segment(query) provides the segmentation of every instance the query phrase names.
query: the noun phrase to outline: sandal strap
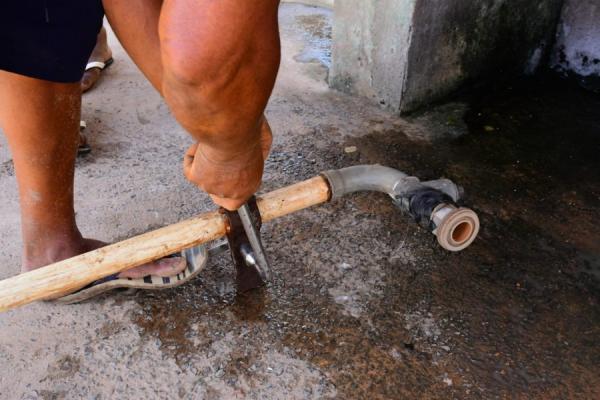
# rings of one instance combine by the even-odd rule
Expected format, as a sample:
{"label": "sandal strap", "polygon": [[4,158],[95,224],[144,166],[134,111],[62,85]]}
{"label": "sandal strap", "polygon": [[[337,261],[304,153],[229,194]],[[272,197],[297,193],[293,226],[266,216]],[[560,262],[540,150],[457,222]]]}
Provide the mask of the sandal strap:
{"label": "sandal strap", "polygon": [[87,71],[94,68],[104,69],[106,65],[106,63],[101,61],[95,61],[87,63],[85,70],[86,71]]}

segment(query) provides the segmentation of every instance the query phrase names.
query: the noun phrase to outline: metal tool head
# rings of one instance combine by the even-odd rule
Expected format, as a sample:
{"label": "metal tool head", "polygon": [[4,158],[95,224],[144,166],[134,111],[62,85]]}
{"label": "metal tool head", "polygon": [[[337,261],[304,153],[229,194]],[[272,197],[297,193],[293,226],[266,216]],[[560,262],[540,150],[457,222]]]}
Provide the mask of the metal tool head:
{"label": "metal tool head", "polygon": [[269,263],[260,238],[260,230],[262,223],[260,213],[257,206],[255,197],[253,197],[237,211],[230,211],[222,209],[228,220],[227,238],[233,261],[236,267],[237,276],[236,279],[238,291],[243,292],[262,286],[271,279],[271,271]]}

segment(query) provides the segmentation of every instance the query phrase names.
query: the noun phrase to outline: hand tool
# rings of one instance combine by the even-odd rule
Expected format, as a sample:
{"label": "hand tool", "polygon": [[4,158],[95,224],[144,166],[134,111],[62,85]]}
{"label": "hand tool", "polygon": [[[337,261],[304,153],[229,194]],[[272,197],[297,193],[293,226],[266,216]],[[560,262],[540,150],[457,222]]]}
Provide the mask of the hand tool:
{"label": "hand tool", "polygon": [[[261,284],[271,273],[258,237],[258,228],[261,223],[319,204],[336,200],[347,194],[359,191],[378,191],[388,194],[399,208],[410,215],[436,236],[439,244],[445,249],[451,251],[461,251],[473,242],[479,231],[479,220],[475,212],[458,204],[463,194],[462,188],[447,179],[423,182],[394,169],[378,165],[363,165],[322,172],[320,176],[259,196],[256,200],[256,208],[253,216],[252,201],[237,214],[242,227],[245,221],[247,228],[234,228],[234,232],[244,232],[247,240],[244,247],[242,242],[231,247],[245,265],[255,265],[254,281],[249,281],[248,287]],[[38,300],[66,295],[102,278],[222,237],[226,235],[233,219],[221,212],[209,212],[190,219],[47,266],[0,281],[0,312]]]}
{"label": "hand tool", "polygon": [[221,210],[227,216],[228,224],[226,234],[230,250],[237,274],[236,280],[238,291],[243,292],[256,288],[263,285],[271,279],[271,270],[260,236],[260,229],[262,224],[259,210],[254,195],[248,202],[243,205],[236,211]]}

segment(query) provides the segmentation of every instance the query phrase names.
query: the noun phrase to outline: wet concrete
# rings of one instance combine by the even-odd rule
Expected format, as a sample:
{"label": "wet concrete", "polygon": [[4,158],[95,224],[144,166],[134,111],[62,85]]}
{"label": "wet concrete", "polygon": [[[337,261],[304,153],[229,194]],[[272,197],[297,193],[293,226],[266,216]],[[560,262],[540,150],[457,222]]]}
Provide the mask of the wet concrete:
{"label": "wet concrete", "polygon": [[[234,382],[249,373],[264,353],[273,350],[308,361],[328,377],[339,398],[498,398],[594,398],[600,388],[595,371],[600,357],[598,349],[599,228],[595,221],[600,215],[599,115],[600,99],[560,81],[534,80],[513,87],[497,88],[488,95],[474,99],[464,118],[469,131],[457,139],[428,142],[410,140],[399,128],[375,132],[344,142],[360,149],[353,155],[305,142],[294,144],[303,151],[284,154],[276,147],[267,167],[283,169],[290,176],[308,176],[323,169],[361,163],[380,163],[415,173],[423,178],[450,177],[468,189],[467,203],[477,209],[484,228],[475,246],[461,254],[448,254],[436,247],[432,235],[416,228],[389,203],[385,196],[360,194],[307,216],[296,216],[272,226],[267,235],[267,250],[280,273],[269,289],[243,297],[236,296],[233,287],[215,288],[213,282],[234,280],[226,258],[196,283],[196,290],[178,289],[177,294],[139,295],[141,310],[136,320],[146,335],[159,337],[164,348],[188,368],[195,353],[207,351],[215,337],[232,333],[239,348],[223,367],[223,374]],[[316,130],[312,142],[326,141],[332,131]],[[190,333],[201,338],[194,346],[186,336]]]}
{"label": "wet concrete", "polygon": [[[267,191],[313,176],[323,170],[364,163],[382,163],[426,179],[445,176],[466,187],[466,202],[482,217],[482,236],[466,251],[453,255],[442,250],[432,235],[401,214],[383,194],[355,194],[344,200],[296,213],[263,226],[263,237],[276,275],[270,287],[242,296],[235,294],[234,270],[226,254],[215,258],[197,279],[184,287],[162,292],[140,292],[133,296],[107,295],[69,308],[40,303],[0,316],[0,356],[5,369],[0,378],[0,398],[165,398],[388,399],[599,398],[600,390],[598,376],[600,233],[595,221],[600,215],[600,179],[598,153],[600,125],[599,98],[556,80],[529,81],[512,87],[496,87],[483,96],[460,99],[407,119],[386,114],[378,108],[327,89],[325,67],[319,62],[299,62],[293,58],[305,50],[310,29],[297,21],[311,20],[318,9],[286,4],[281,11],[284,52],[281,74],[267,113],[276,134],[262,190]],[[188,139],[117,46],[116,60],[101,86],[84,101],[94,151],[78,165],[78,217],[86,232],[104,239],[116,240],[188,217],[213,207],[207,197],[185,183],[178,164]],[[8,154],[0,148],[1,264],[13,266],[0,274],[16,273],[19,253],[16,195]]]}
{"label": "wet concrete", "polygon": [[331,46],[332,28],[331,21],[333,17],[333,11],[318,8],[314,8],[314,13],[296,16],[296,24],[304,33],[306,45],[300,54],[295,56],[295,60],[301,62],[319,62],[328,69],[331,65]]}
{"label": "wet concrete", "polygon": [[[600,214],[600,163],[597,157],[600,146],[600,97],[552,76],[541,77],[504,87],[494,87],[469,99],[470,106],[463,118],[469,131],[459,138],[416,144],[394,131],[372,134],[351,143],[361,148],[361,162],[378,162],[414,172],[425,179],[443,175],[464,185],[469,193],[467,201],[479,213],[483,228],[477,243],[463,254],[452,256],[428,251],[416,257],[428,267],[410,289],[415,295],[431,299],[429,305],[435,320],[446,321],[446,330],[458,329],[447,344],[450,350],[444,360],[445,368],[454,370],[453,383],[469,388],[462,393],[475,397],[546,398],[596,398],[599,394],[600,382],[595,371],[600,360],[598,348],[598,309],[600,254],[600,229],[596,221]],[[454,133],[464,111],[459,106],[454,114],[443,106],[449,131]]]}

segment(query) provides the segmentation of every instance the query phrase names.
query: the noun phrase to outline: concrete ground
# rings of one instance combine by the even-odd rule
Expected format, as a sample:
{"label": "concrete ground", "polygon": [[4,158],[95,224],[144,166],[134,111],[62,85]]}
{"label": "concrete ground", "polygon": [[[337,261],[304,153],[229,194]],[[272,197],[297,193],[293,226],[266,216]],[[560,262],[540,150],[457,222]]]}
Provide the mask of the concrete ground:
{"label": "concrete ground", "polygon": [[[268,288],[246,296],[235,296],[233,269],[226,255],[214,259],[198,279],[181,288],[163,292],[140,292],[133,296],[108,295],[74,306],[35,304],[0,315],[0,399],[218,399],[222,398],[281,399],[383,399],[600,398],[599,378],[600,290],[600,171],[598,158],[600,99],[561,82],[554,87],[542,81],[492,90],[479,97],[446,104],[408,119],[393,116],[366,102],[329,90],[326,83],[331,12],[288,3],[281,8],[284,60],[268,114],[277,137],[267,164],[263,192],[313,176],[322,170],[364,163],[382,163],[425,178],[449,177],[467,188],[467,203],[480,213],[483,228],[479,239],[466,251],[452,255],[439,248],[433,236],[399,213],[383,194],[357,194],[339,202],[301,212],[265,225],[263,237],[277,277]],[[78,161],[76,183],[77,220],[86,235],[114,242],[213,209],[207,196],[187,184],[181,173],[181,155],[190,141],[160,100],[113,39],[116,61],[95,90],[84,96],[84,115],[93,152]],[[18,200],[12,163],[4,140],[0,147],[0,279],[19,273],[20,255]]]}

